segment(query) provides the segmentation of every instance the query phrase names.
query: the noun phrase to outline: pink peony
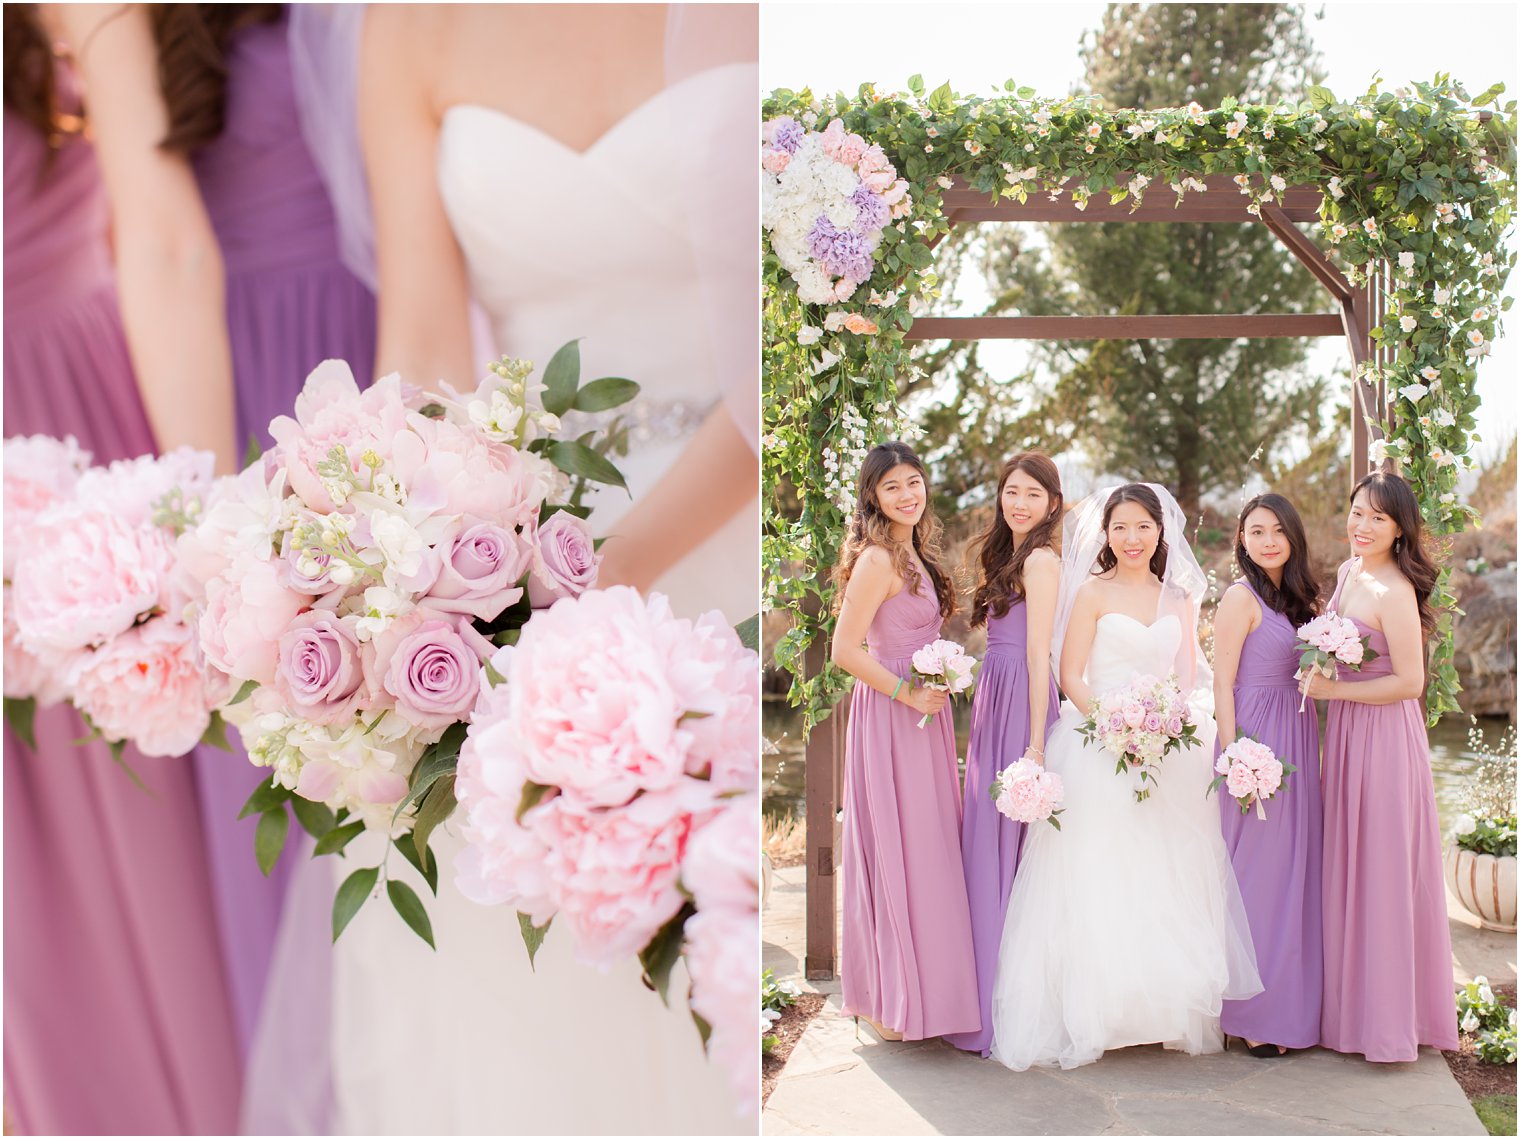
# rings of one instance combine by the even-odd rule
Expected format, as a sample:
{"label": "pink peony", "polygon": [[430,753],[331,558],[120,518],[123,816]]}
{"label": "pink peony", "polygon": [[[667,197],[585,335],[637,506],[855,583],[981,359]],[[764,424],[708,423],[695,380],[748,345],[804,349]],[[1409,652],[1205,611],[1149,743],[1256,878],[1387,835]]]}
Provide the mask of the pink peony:
{"label": "pink peony", "polygon": [[534,539],[532,570],[528,583],[529,596],[534,608],[545,608],[562,598],[578,597],[594,586],[601,561],[585,521],[560,510],[538,527]]}
{"label": "pink peony", "polygon": [[170,620],[152,620],[118,635],[82,660],[73,678],[73,701],[109,740],[131,740],[145,756],[177,756],[190,752],[210,724],[210,711],[206,690],[188,627]]}
{"label": "pink peony", "polygon": [[182,447],[161,455],[148,455],[112,462],[108,467],[94,467],[84,473],[75,489],[75,500],[114,515],[133,526],[142,527],[152,525],[157,502],[173,490],[179,490],[186,499],[202,499],[211,490],[215,458],[211,452]]}
{"label": "pink peony", "polygon": [[1064,800],[1064,787],[1059,776],[1044,770],[1040,765],[1029,759],[1022,757],[1003,771],[999,781],[1000,792],[996,801],[997,810],[1015,822],[1028,823],[1048,819]]}
{"label": "pink peony", "polygon": [[1364,645],[1359,637],[1345,642],[1336,650],[1335,655],[1339,661],[1348,665],[1360,665],[1364,658]]}
{"label": "pink peony", "polygon": [[318,723],[336,723],[349,719],[367,695],[359,654],[359,642],[354,630],[358,617],[340,617],[327,610],[310,610],[298,615],[279,639],[275,687],[294,712]]}
{"label": "pink peony", "polygon": [[834,119],[828,123],[824,131],[820,133],[819,141],[824,153],[831,157],[837,157],[840,149],[844,143],[847,132],[841,119]]}
{"label": "pink peony", "polygon": [[785,171],[791,160],[791,155],[783,150],[767,149],[762,152],[762,168],[771,174],[778,175]]}
{"label": "pink peony", "polygon": [[739,1114],[752,1118],[757,1110],[760,1035],[756,1030],[756,979],[760,969],[756,910],[725,908],[702,911],[688,920],[684,928],[686,965],[692,981],[690,1008],[712,1027],[708,1048],[710,1056],[726,1072],[739,1101]]}
{"label": "pink peony", "polygon": [[80,656],[89,650],[58,650],[46,649],[34,652],[21,645],[12,612],[9,586],[4,587],[3,632],[4,662],[3,673],[5,697],[15,699],[35,699],[40,706],[61,703],[69,698],[68,680]]}
{"label": "pink peony", "polygon": [[394,698],[396,712],[411,724],[438,732],[467,718],[479,692],[479,661],[475,651],[465,644],[449,621],[422,618],[422,610],[393,624],[376,642],[376,669],[383,668],[380,685]]}
{"label": "pink peony", "polygon": [[223,576],[207,584],[205,609],[200,614],[198,628],[200,647],[208,663],[232,677],[268,685],[274,684],[279,655],[279,639],[310,600],[287,589],[282,564],[244,556]]}
{"label": "pink peony", "polygon": [[1128,699],[1123,704],[1121,708],[1121,714],[1126,725],[1131,728],[1138,728],[1142,726],[1145,720],[1145,710],[1138,700]]}
{"label": "pink peony", "polygon": [[849,133],[843,139],[834,155],[840,163],[853,167],[857,164],[866,152],[868,145],[859,134]]}
{"label": "pink peony", "polygon": [[693,832],[680,880],[700,912],[716,908],[758,910],[759,886],[759,803],[752,792],[722,800],[716,815]]}
{"label": "pink peony", "polygon": [[439,575],[420,604],[439,611],[462,614],[487,621],[493,620],[505,609],[518,601],[523,592],[516,584],[528,570],[532,553],[526,542],[515,532],[490,523],[464,519],[450,526],[438,540],[437,548],[441,556]]}
{"label": "pink peony", "polygon": [[887,159],[884,151],[878,144],[871,144],[865,148],[856,163],[856,169],[858,174],[863,177],[874,173],[886,171],[895,179],[895,173]]}
{"label": "pink peony", "polygon": [[3,577],[11,580],[18,552],[28,539],[35,520],[43,511],[70,498],[81,473],[89,466],[90,454],[80,449],[73,435],[60,440],[45,435],[12,437],[4,440],[3,482]]}
{"label": "pink peony", "polygon": [[755,742],[759,737],[760,719],[759,664],[757,654],[745,648],[721,614],[712,611],[693,622],[683,646],[671,656],[671,681],[684,707],[701,715],[687,717],[682,723],[690,738],[686,769],[689,774],[708,777],[715,794],[752,790],[758,782],[758,753]]}
{"label": "pink peony", "polygon": [[424,507],[438,514],[465,515],[512,530],[536,520],[548,488],[541,482],[538,457],[486,438],[477,428],[413,413],[406,423],[407,429],[392,440],[390,470],[408,492],[408,509],[414,512]]}
{"label": "pink peony", "polygon": [[1230,766],[1226,780],[1226,785],[1230,795],[1240,800],[1256,793],[1257,782],[1254,774],[1248,766],[1241,762],[1233,762]]}

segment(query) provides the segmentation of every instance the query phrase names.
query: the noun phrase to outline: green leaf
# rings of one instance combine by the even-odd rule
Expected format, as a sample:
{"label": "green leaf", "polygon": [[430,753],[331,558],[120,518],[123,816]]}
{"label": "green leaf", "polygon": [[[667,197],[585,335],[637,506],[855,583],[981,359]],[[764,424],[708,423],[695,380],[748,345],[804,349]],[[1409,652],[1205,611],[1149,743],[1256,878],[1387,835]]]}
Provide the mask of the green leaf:
{"label": "green leaf", "polygon": [[261,814],[255,833],[255,852],[258,865],[264,876],[270,874],[283,849],[289,829],[289,815],[281,804]]}
{"label": "green leaf", "polygon": [[134,769],[125,761],[124,752],[126,744],[126,740],[106,741],[114,762],[121,767],[137,788],[152,797],[156,797],[147,787]]}
{"label": "green leaf", "polygon": [[493,687],[506,683],[506,679],[488,660],[483,666],[488,683]]}
{"label": "green leaf", "polygon": [[683,927],[686,920],[695,913],[694,907],[688,902],[678,913],[657,932],[639,956],[644,972],[643,980],[647,987],[658,993],[665,1004],[669,1005],[668,991],[670,974],[680,955]]}
{"label": "green leaf", "polygon": [[361,820],[340,825],[336,825],[317,840],[312,855],[317,856],[341,852],[346,845],[365,830],[365,825]]}
{"label": "green leaf", "polygon": [[579,389],[574,398],[573,408],[585,412],[600,412],[628,403],[638,395],[641,387],[635,381],[616,377],[605,377],[591,382]]}
{"label": "green leaf", "polygon": [[735,625],[735,631],[744,647],[758,653],[760,646],[760,616],[756,614]]}
{"label": "green leaf", "polygon": [[410,928],[431,947],[436,949],[429,919],[426,910],[417,894],[403,882],[391,878],[387,883],[387,893],[394,908]]}
{"label": "green leaf", "polygon": [[4,713],[5,721],[23,742],[35,752],[36,748],[34,725],[36,709],[36,702],[34,698],[18,698],[4,697]]}
{"label": "green leaf", "polygon": [[1335,103],[1335,97],[1329,89],[1323,86],[1315,85],[1308,88],[1307,97],[1312,107],[1317,111],[1323,111]]}
{"label": "green leaf", "polygon": [[526,812],[538,804],[552,788],[547,785],[525,782],[522,794],[515,816],[515,820],[520,822]]}
{"label": "green leaf", "polygon": [[566,473],[592,481],[627,489],[623,476],[611,462],[582,443],[566,441],[553,441],[546,449],[546,457],[558,468]]}
{"label": "green leaf", "polygon": [[710,1023],[696,1012],[692,1011],[691,1016],[696,1026],[705,1051],[707,1047],[711,1036],[712,1030]]}
{"label": "green leaf", "polygon": [[437,859],[426,846],[420,852],[414,843],[404,836],[396,845],[402,856],[421,874],[433,894],[437,895],[438,877]]}
{"label": "green leaf", "polygon": [[449,774],[438,779],[418,810],[410,839],[419,855],[426,849],[431,832],[452,813],[457,804],[454,789],[456,776]]}
{"label": "green leaf", "polygon": [[245,451],[241,469],[247,469],[262,457],[262,448],[257,436],[251,433]]}
{"label": "green leaf", "polygon": [[543,942],[552,920],[545,922],[543,926],[534,926],[531,919],[528,915],[518,912],[518,918],[523,939],[530,961],[530,969],[536,970],[534,963],[537,952]]}
{"label": "green leaf", "polygon": [[233,698],[228,704],[229,707],[240,703],[248,699],[251,695],[259,686],[257,681],[253,680],[247,680],[242,684]]}
{"label": "green leaf", "polygon": [[459,753],[467,733],[467,724],[457,723],[449,727],[439,741],[428,748],[410,777],[410,789],[407,795],[398,805],[393,815],[393,820],[399,820],[404,811],[414,802],[421,800],[437,780],[456,771]]}
{"label": "green leaf", "polygon": [[323,804],[295,795],[289,801],[298,822],[306,832],[319,841],[337,825],[333,812]]}
{"label": "green leaf", "polygon": [[563,415],[573,404],[579,383],[580,363],[578,340],[572,340],[557,350],[545,368],[543,379],[546,389],[543,395],[544,410],[556,415]]}
{"label": "green leaf", "polygon": [[229,753],[233,750],[227,736],[227,726],[224,719],[218,711],[213,710],[210,715],[208,725],[201,738],[200,743],[217,748]]}
{"label": "green leaf", "polygon": [[924,82],[921,74],[915,74],[910,76],[907,82],[908,88],[911,93],[917,96],[922,96],[924,89]]}
{"label": "green leaf", "polygon": [[242,807],[237,817],[243,819],[255,814],[260,814],[288,800],[293,793],[284,786],[268,781],[260,783]]}
{"label": "green leaf", "polygon": [[1034,97],[1036,93],[1034,88],[1027,86],[1021,86],[1017,88],[1016,94],[1019,99],[1030,99]]}
{"label": "green leaf", "polygon": [[378,876],[378,867],[366,867],[354,871],[340,886],[334,899],[332,915],[332,935],[335,942],[371,893]]}

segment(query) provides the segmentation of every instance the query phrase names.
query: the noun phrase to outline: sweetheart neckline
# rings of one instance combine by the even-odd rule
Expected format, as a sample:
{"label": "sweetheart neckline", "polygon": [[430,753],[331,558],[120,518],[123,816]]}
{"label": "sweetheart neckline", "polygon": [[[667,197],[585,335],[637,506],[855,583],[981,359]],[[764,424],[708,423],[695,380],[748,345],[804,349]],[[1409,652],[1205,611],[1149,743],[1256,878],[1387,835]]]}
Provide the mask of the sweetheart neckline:
{"label": "sweetheart neckline", "polygon": [[1107,617],[1122,617],[1147,630],[1155,629],[1162,621],[1170,619],[1180,621],[1176,614],[1168,613],[1147,624],[1128,614],[1120,611],[1110,611],[1102,614],[1098,617],[1099,621]]}

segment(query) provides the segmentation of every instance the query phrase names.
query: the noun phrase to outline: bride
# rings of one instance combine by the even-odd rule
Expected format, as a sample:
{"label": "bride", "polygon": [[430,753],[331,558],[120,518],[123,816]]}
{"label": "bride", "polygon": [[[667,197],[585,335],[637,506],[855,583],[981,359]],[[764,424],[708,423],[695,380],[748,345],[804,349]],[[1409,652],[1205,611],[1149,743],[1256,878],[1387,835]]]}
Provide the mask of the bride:
{"label": "bride", "polygon": [[[720,608],[732,622],[752,615],[758,602],[758,514],[754,416],[757,407],[754,149],[755,9],[635,5],[372,6],[363,17],[341,8],[326,21],[301,13],[293,52],[328,90],[306,96],[327,118],[308,125],[338,197],[347,251],[362,260],[373,247],[380,305],[378,367],[425,385],[474,386],[469,305],[485,317],[492,352],[533,359],[540,369],[561,344],[579,337],[583,380],[620,374],[643,385],[627,416],[628,454],[616,460],[630,489],[598,491],[589,523],[607,540],[601,578],[666,592],[679,616]],[[636,961],[605,974],[578,965],[563,931],[551,928],[531,967],[511,908],[478,906],[458,892],[452,866],[460,845],[457,814],[431,841],[442,870],[436,899],[400,859],[388,860],[427,900],[438,951],[429,950],[382,902],[367,904],[329,953],[310,936],[345,868],[323,857],[322,882],[299,894],[275,974],[300,1011],[270,1003],[250,1080],[248,1128],[356,1133],[755,1133],[756,1119],[739,1117],[726,1072],[707,1059],[684,1001],[684,971],[672,976],[670,1009],[641,985]],[[364,180],[342,158],[344,60],[351,76],[374,216],[372,241],[365,222]],[[351,845],[348,864],[378,862],[380,842]],[[305,1090],[307,1105],[291,1108],[290,1086]],[[260,1103],[281,1096],[281,1119]],[[739,966],[759,978],[756,958]]]}
{"label": "bride", "polygon": [[[1210,679],[1197,642],[1197,610],[1206,578],[1186,544],[1182,512],[1166,489],[1146,483],[1101,490],[1067,520],[1053,655],[1067,703],[1046,744],[1047,768],[1062,778],[1066,793],[1061,828],[1031,825],[1009,899],[992,1000],[993,1056],[1015,1071],[1038,1065],[1072,1068],[1095,1061],[1107,1050],[1155,1042],[1193,1054],[1221,1050],[1219,1015],[1223,999],[1241,999],[1261,991],[1243,909],[1218,828],[1217,805],[1205,795],[1212,765],[1214,729],[1205,701]],[[1198,745],[1167,754],[1148,799],[1137,803],[1130,778],[1115,773],[1116,758],[1077,732],[1096,696],[1146,675],[1163,678],[1174,673],[1199,724]]]}

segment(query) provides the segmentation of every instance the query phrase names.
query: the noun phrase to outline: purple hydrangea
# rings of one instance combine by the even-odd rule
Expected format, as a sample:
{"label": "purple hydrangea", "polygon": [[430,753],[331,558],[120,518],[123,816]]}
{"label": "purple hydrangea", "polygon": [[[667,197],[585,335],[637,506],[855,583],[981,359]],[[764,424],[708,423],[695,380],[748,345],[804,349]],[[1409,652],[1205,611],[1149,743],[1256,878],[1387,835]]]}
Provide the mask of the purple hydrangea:
{"label": "purple hydrangea", "polygon": [[871,253],[876,243],[872,238],[852,231],[841,231],[830,222],[826,215],[820,215],[808,236],[808,247],[811,255],[831,276],[848,278],[858,284],[864,282],[870,275],[872,268]]}
{"label": "purple hydrangea", "polygon": [[856,189],[850,198],[859,211],[854,229],[863,234],[881,230],[886,224],[889,214],[888,208],[879,195],[863,182]]}
{"label": "purple hydrangea", "polygon": [[801,140],[805,134],[805,128],[798,122],[789,118],[785,118],[777,123],[772,144],[777,149],[782,150],[790,154],[795,152]]}

